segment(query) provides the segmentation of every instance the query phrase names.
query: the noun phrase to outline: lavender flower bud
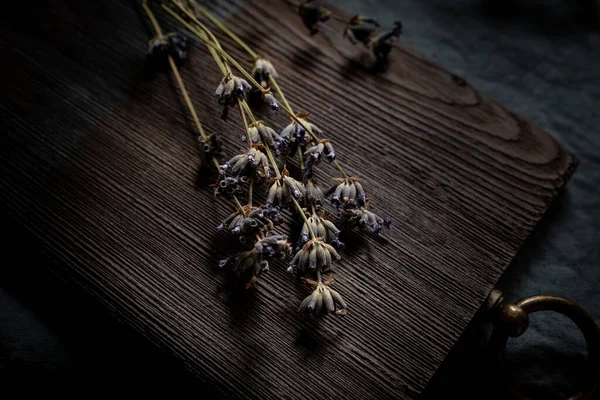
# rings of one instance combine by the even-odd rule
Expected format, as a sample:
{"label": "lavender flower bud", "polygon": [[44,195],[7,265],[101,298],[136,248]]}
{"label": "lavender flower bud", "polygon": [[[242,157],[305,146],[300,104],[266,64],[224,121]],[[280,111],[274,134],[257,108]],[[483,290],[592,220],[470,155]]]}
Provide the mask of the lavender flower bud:
{"label": "lavender flower bud", "polygon": [[266,103],[270,104],[272,111],[277,112],[278,112],[280,108],[277,103],[275,98],[271,93],[267,93],[263,95],[263,96]]}
{"label": "lavender flower bud", "polygon": [[256,81],[260,83],[262,87],[267,88],[269,80],[269,76],[277,77],[278,76],[276,71],[272,64],[269,60],[263,58],[259,58],[255,60],[252,71],[252,74]]}
{"label": "lavender flower bud", "polygon": [[220,261],[218,265],[222,268],[229,267],[239,278],[243,277],[249,280],[246,285],[246,289],[250,287],[257,281],[259,276],[269,268],[268,260],[277,257],[282,257],[287,253],[291,252],[291,248],[284,235],[275,235],[273,236],[268,236],[258,241],[254,246],[252,250],[240,253],[235,256]]}
{"label": "lavender flower bud", "polygon": [[320,163],[324,156],[325,156],[330,163],[335,159],[335,153],[331,144],[328,140],[324,140],[306,150],[303,157],[305,161],[305,169],[302,171],[306,179],[312,177],[312,168],[316,165]]}
{"label": "lavender flower bud", "polygon": [[273,230],[275,225],[280,223],[283,219],[277,207],[268,207],[266,208],[254,208],[246,217],[242,217],[242,220],[238,222],[239,229],[235,232],[231,233],[240,233],[240,241],[244,242],[249,239],[251,240],[260,234],[264,235]]}
{"label": "lavender flower bud", "polygon": [[287,190],[294,198],[299,199],[305,194],[305,190],[304,185],[300,182],[286,175],[282,176],[284,186]]}
{"label": "lavender flower bud", "polygon": [[155,68],[163,68],[168,67],[168,62],[169,56],[173,58],[176,63],[180,64],[187,60],[189,48],[188,42],[186,38],[176,33],[169,33],[161,37],[155,37],[150,41],[147,56],[148,62]]}
{"label": "lavender flower bud", "polygon": [[292,198],[300,199],[306,194],[306,189],[302,183],[290,177],[287,170],[284,169],[280,178],[272,183],[267,196],[267,205],[276,205],[287,206],[292,202]]}
{"label": "lavender flower bud", "polygon": [[166,37],[169,43],[170,54],[176,62],[181,63],[187,59],[189,52],[189,44],[187,38],[184,37],[176,33],[170,33],[166,35]]}
{"label": "lavender flower bud", "polygon": [[269,164],[267,156],[260,151],[254,148],[251,148],[242,154],[235,156],[226,163],[220,166],[221,171],[226,172],[232,175],[242,177],[242,176],[247,177],[254,173],[258,179],[267,179],[270,175]]}
{"label": "lavender flower bud", "polygon": [[327,272],[331,270],[332,261],[341,259],[335,248],[328,244],[317,238],[306,243],[296,254],[290,264],[291,270],[293,271],[304,272],[309,269],[314,270],[320,268],[322,272]]}
{"label": "lavender flower bud", "polygon": [[301,303],[298,310],[300,312],[317,315],[326,314],[346,315],[347,311],[347,305],[340,296],[338,292],[334,291],[324,284],[320,283],[311,294],[304,299]]}
{"label": "lavender flower bud", "polygon": [[401,21],[397,21],[394,23],[394,27],[391,31],[371,36],[367,44],[372,51],[379,65],[385,65],[390,52],[393,46],[393,41],[398,38],[402,32],[403,27]]}
{"label": "lavender flower bud", "polygon": [[[304,150],[311,139],[310,134],[295,120],[284,128],[280,135],[282,140],[286,142],[286,147],[289,149],[288,154],[295,155],[298,145]],[[318,136],[322,135],[322,130],[315,125],[307,121],[303,122],[308,126],[309,126],[314,134]]]}
{"label": "lavender flower bud", "polygon": [[392,224],[392,220],[388,218],[382,218],[365,208],[358,209],[346,209],[342,216],[343,225],[352,228],[358,226],[359,228],[364,229],[376,234],[380,233],[383,227],[390,229]]}
{"label": "lavender flower bud", "polygon": [[[252,142],[256,144],[260,143],[260,138],[257,127],[253,126],[251,126],[247,128],[247,134]],[[244,141],[246,140],[246,136],[243,136],[242,139]]]}
{"label": "lavender flower bud", "polygon": [[240,185],[244,183],[241,178],[237,177],[221,177],[215,188],[215,196],[221,196],[230,197],[242,193],[244,188]]}
{"label": "lavender flower bud", "polygon": [[198,145],[202,154],[205,164],[207,164],[211,161],[213,157],[217,158],[221,156],[222,150],[222,143],[216,134],[210,134],[205,139],[201,137],[198,138]]}
{"label": "lavender flower bud", "polygon": [[263,143],[268,146],[274,148],[277,142],[281,141],[280,136],[271,128],[267,126],[264,123],[260,122],[258,124],[258,132]]}
{"label": "lavender flower bud", "polygon": [[324,201],[324,196],[319,186],[317,186],[314,180],[310,180],[305,184],[306,194],[305,199],[307,204],[314,204],[318,206],[322,205]]}
{"label": "lavender flower bud", "polygon": [[255,245],[255,249],[261,261],[268,260],[275,258],[283,258],[286,254],[291,252],[291,247],[287,240],[286,236],[280,235],[274,235],[272,236],[268,236],[259,241]]}
{"label": "lavender flower bud", "polygon": [[330,221],[322,217],[313,215],[307,219],[308,223],[305,222],[302,227],[299,239],[299,244],[303,245],[309,241],[311,237],[310,232],[312,231],[315,236],[330,244],[334,244],[337,248],[342,248],[343,244],[338,238],[341,231]]}
{"label": "lavender flower bud", "polygon": [[218,231],[222,231],[226,229],[232,232],[239,232],[239,227],[244,218],[244,214],[240,210],[236,210],[236,211],[228,216],[217,228]]}
{"label": "lavender flower bud", "polygon": [[165,37],[161,37],[155,36],[149,43],[149,47],[147,53],[147,57],[148,61],[155,65],[163,64],[167,62],[168,57],[170,53],[170,45],[168,41]]}
{"label": "lavender flower bud", "polygon": [[338,208],[341,206],[345,208],[365,207],[366,203],[366,199],[364,191],[358,179],[352,178],[342,179],[344,178],[338,178],[339,184],[334,185],[325,192],[325,196],[327,197],[331,196],[331,203]]}
{"label": "lavender flower bud", "polygon": [[231,74],[230,74],[222,79],[215,92],[215,94],[218,98],[219,103],[225,106],[233,107],[237,102],[237,100],[245,97],[247,92],[252,88],[247,81]]}

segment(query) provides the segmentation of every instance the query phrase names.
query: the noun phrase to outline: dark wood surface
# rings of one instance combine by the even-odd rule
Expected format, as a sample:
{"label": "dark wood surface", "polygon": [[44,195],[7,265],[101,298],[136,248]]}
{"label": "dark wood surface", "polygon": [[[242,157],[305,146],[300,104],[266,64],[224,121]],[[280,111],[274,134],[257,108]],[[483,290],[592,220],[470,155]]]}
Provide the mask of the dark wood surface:
{"label": "dark wood surface", "polygon": [[[115,315],[158,346],[175,355],[205,383],[211,383],[222,396],[258,398],[414,398],[418,396],[577,164],[575,159],[543,131],[475,91],[469,84],[401,45],[394,50],[390,71],[374,75],[360,65],[360,49],[344,42],[339,24],[330,24],[312,38],[289,7],[274,0],[242,7],[224,3],[215,11],[277,65],[282,86],[296,109],[313,112],[312,118],[336,143],[340,159],[352,174],[360,177],[378,212],[394,219],[395,227],[379,238],[346,233],[347,249],[338,268],[337,285],[350,305],[350,314],[344,319],[305,320],[294,311],[308,290],[286,273],[284,264],[275,264],[252,292],[242,295],[230,292],[217,262],[230,254],[235,242],[214,229],[232,208],[206,189],[212,178],[200,174],[192,127],[168,73],[148,80],[143,67],[149,28],[132,3],[111,1],[92,4],[61,0],[20,9],[16,19],[5,15],[0,40],[5,69],[1,78],[0,201],[3,211],[24,227],[40,248],[63,265],[59,273],[86,290]],[[220,76],[203,46],[199,46],[182,73],[208,132],[221,132],[229,155],[240,149],[240,123],[235,112],[227,123],[219,119],[220,107],[211,96]],[[322,181],[335,176],[335,169],[326,167],[318,174]],[[266,116],[277,129],[283,127],[286,118]],[[222,39],[234,55],[245,61],[248,57]],[[162,13],[161,23],[173,25]]]}

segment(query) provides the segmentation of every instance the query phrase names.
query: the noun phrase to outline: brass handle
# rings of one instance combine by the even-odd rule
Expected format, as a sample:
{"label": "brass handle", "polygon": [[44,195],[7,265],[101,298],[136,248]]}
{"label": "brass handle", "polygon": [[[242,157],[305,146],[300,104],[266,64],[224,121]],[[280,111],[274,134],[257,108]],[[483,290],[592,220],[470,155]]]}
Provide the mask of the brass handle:
{"label": "brass handle", "polygon": [[504,303],[501,292],[494,289],[488,298],[488,308],[492,311],[496,318],[492,335],[490,339],[490,346],[495,355],[499,375],[512,397],[516,399],[527,400],[508,379],[505,370],[505,349],[509,337],[517,337],[521,335],[527,330],[529,322],[529,314],[539,311],[555,311],[568,317],[576,324],[583,334],[586,342],[588,351],[587,369],[589,376],[585,375],[585,381],[577,393],[569,398],[569,400],[582,400],[589,399],[595,391],[600,381],[600,330],[590,314],[578,305],[570,300],[560,297],[545,295],[532,296],[521,300],[515,304]]}

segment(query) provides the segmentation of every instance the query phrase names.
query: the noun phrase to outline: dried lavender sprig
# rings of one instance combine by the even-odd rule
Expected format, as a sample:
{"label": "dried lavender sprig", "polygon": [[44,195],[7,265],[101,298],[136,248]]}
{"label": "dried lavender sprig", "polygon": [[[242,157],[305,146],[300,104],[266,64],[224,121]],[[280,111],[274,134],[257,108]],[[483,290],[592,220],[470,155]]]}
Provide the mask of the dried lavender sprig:
{"label": "dried lavender sprig", "polygon": [[[254,255],[255,263],[255,267],[253,271],[252,277],[248,285],[252,285],[256,280],[259,274],[267,269],[268,265],[266,261],[271,256],[276,253],[290,252],[291,248],[285,240],[285,236],[281,238],[284,240],[276,240],[271,237],[265,239],[262,231],[256,232],[258,241],[255,246],[253,254],[259,254],[258,261]],[[268,218],[263,220],[262,214],[250,213],[247,220],[242,221],[241,229],[242,233],[249,235],[252,231],[254,224],[261,224],[269,231],[272,226],[271,220],[274,216],[270,208],[265,216]],[[234,194],[232,197],[240,213],[244,214],[245,209]],[[150,9],[144,4],[145,8],[149,14],[154,25],[160,29]],[[253,179],[251,177],[249,188],[249,202],[251,205],[251,199]],[[205,146],[209,145],[207,136],[200,134]],[[178,82],[182,87],[186,94],[185,88],[180,78]],[[190,100],[189,102],[192,112],[194,111]],[[159,35],[163,34],[159,29]],[[215,164],[218,165],[218,163],[215,158]],[[253,259],[247,257],[243,259]],[[214,60],[218,61],[217,56]],[[225,72],[223,68],[221,72]],[[186,99],[189,100],[189,95]]]}
{"label": "dried lavender sprig", "polygon": [[[280,178],[281,174],[269,146],[265,145],[264,149],[268,157],[272,167],[274,170],[276,174],[276,179]],[[252,121],[256,124],[257,121],[255,120],[251,110],[249,106],[245,100],[241,100],[241,104],[244,108],[246,113],[251,117]]]}
{"label": "dried lavender sprig", "polygon": [[[204,130],[187,91],[176,64],[171,55],[169,53],[168,58],[169,64],[173,74],[179,87],[185,102],[192,117],[201,139],[206,142],[209,139]],[[142,7],[147,15],[158,37],[163,38],[164,36],[161,28],[152,11],[145,0],[142,3]],[[211,158],[218,171],[219,165],[218,161],[213,155]]]}
{"label": "dried lavender sprig", "polygon": [[[162,6],[165,10],[208,45],[216,50],[221,55],[235,66],[248,80],[248,81],[264,94],[269,94],[269,89],[264,89],[261,84],[256,81],[236,60],[221,48],[208,40],[205,35],[200,35],[198,30],[194,28],[182,18],[163,4]],[[316,140],[318,140],[318,138],[313,132],[312,128],[296,115],[285,101],[284,111],[293,119],[298,123]],[[194,15],[177,3],[172,3],[175,5],[191,19],[203,29],[209,29],[200,23]],[[344,176],[347,176],[346,172],[344,171],[339,162],[335,161],[334,164]],[[280,88],[277,93],[282,96]]]}
{"label": "dried lavender sprig", "polygon": [[[259,90],[264,93],[268,93],[268,89],[264,89],[254,78],[251,74],[246,71],[235,59],[221,48],[216,45],[207,38],[199,35],[197,30],[195,29],[186,21],[164,4],[161,5],[167,12],[181,23],[209,46],[213,48],[245,76],[247,80]],[[196,23],[197,19],[194,15],[177,3],[172,3],[175,5],[191,19]]]}
{"label": "dried lavender sprig", "polygon": [[[225,26],[203,7],[197,4],[196,0],[189,0],[194,7],[242,48],[255,60],[262,58],[255,52],[239,37]],[[274,75],[270,73],[269,80],[285,106],[284,110],[312,136],[314,140],[320,140],[313,132],[310,125],[297,118],[277,82]],[[334,18],[345,22],[349,25],[361,22],[370,22],[378,26],[376,20],[372,18],[357,15],[348,20],[342,17],[336,15],[327,10],[327,13],[331,14]],[[333,164],[338,170],[344,178],[348,178],[349,176],[340,164],[338,160],[333,160]],[[300,3],[292,0],[286,0],[288,3],[299,7],[308,2],[306,1]],[[211,31],[194,17],[193,20],[206,31]],[[186,12],[181,6],[175,3],[182,11]],[[398,20],[397,24],[402,27]],[[263,87],[257,87],[259,90]],[[188,12],[188,16],[192,17]]]}
{"label": "dried lavender sprig", "polygon": [[[294,119],[307,131],[315,138],[318,138],[314,133],[310,124],[307,124],[296,116],[291,109],[284,96],[283,93],[277,84],[275,79],[273,77],[269,78],[274,82],[274,85],[282,98],[286,106],[284,108],[290,115]],[[344,178],[348,178],[348,176],[337,160],[332,160],[334,164],[342,174]],[[182,8],[177,4],[176,4],[180,9],[186,13],[189,17],[193,19],[205,29],[208,30],[207,28],[202,25],[197,19],[186,10]],[[275,169],[277,169],[277,166],[273,159],[272,155],[270,152],[269,146],[267,146],[266,151]],[[255,86],[260,90],[262,90],[262,88],[254,82]],[[227,33],[231,36],[236,36],[229,31]],[[239,70],[246,74],[242,69]],[[249,107],[248,110],[251,114]],[[215,47],[214,45],[211,47]]]}
{"label": "dried lavender sprig", "polygon": [[[278,168],[271,151],[271,143],[264,143],[265,145],[264,149],[268,156],[269,160],[278,176],[282,175],[278,172]],[[241,112],[244,120],[244,124],[247,128],[248,125],[245,120],[244,115],[247,112],[249,116],[253,119],[253,123],[256,123],[250,110],[244,99],[240,99],[239,104],[241,105],[240,109],[245,109]],[[314,134],[308,125],[306,129],[306,125],[294,115],[286,101],[283,102],[287,105],[284,108],[288,114],[291,114],[292,118],[298,120],[296,121],[314,136]],[[321,272],[320,267],[317,271],[317,275],[319,283],[321,283]],[[292,200],[299,209],[299,204],[296,199],[292,195]],[[300,207],[301,214],[306,222],[306,216]],[[282,92],[280,98],[285,99]],[[256,83],[249,79],[255,86],[257,86]],[[268,91],[261,90],[265,95],[265,91],[268,95]],[[247,77],[247,73],[241,72]],[[310,233],[314,235],[311,228]],[[211,47],[215,48],[215,45],[211,45]],[[238,65],[236,68],[240,69]],[[260,91],[261,88],[257,87]],[[235,63],[234,61],[231,63]],[[253,279],[255,278],[253,275]],[[314,213],[314,206],[313,211]]]}
{"label": "dried lavender sprig", "polygon": [[[169,12],[176,19],[205,42],[207,46],[217,52],[227,60],[231,62],[246,78],[254,86],[261,91],[264,100],[270,104],[273,111],[279,111],[279,107],[273,95],[270,93],[268,88],[264,88],[262,84],[258,83],[251,74],[246,71],[233,57],[223,50],[215,36],[212,33],[209,28],[202,24],[194,14],[175,1],[171,3],[173,4],[198,26],[201,30],[196,29],[163,4],[163,8]],[[249,51],[255,62],[260,58],[253,51]],[[211,41],[203,33],[205,32],[211,36]],[[199,10],[201,7],[194,2]],[[276,74],[270,73],[269,76],[270,77]],[[234,34],[230,31],[227,31],[232,35]],[[205,9],[204,13],[208,13]],[[242,41],[238,37],[238,41]]]}

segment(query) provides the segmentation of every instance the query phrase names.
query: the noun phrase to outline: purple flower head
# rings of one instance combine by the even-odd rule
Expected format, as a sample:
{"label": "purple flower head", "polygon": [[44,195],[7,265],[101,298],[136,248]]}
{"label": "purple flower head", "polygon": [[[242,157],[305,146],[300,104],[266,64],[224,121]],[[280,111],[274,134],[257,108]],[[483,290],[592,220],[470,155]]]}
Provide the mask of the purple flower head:
{"label": "purple flower head", "polygon": [[304,178],[312,178],[312,171],[313,167],[320,163],[324,157],[329,162],[334,161],[336,156],[332,146],[329,140],[321,140],[320,142],[308,148],[305,152],[303,157],[305,162],[305,167],[303,171]]}
{"label": "purple flower head", "polygon": [[225,106],[233,107],[237,102],[237,100],[245,97],[247,92],[252,88],[247,81],[231,74],[224,77],[216,89],[215,94],[218,98],[219,103]]}
{"label": "purple flower head", "polygon": [[343,207],[344,209],[349,208],[364,207],[366,204],[366,198],[365,193],[359,180],[355,178],[337,178],[338,183],[332,186],[325,192],[325,196],[327,197],[331,196],[331,203],[338,208]]}
{"label": "purple flower head", "polygon": [[267,93],[263,94],[264,101],[269,104],[270,104],[272,111],[277,112],[281,109],[280,108],[276,101],[275,97],[270,93]]}
{"label": "purple flower head", "polygon": [[369,231],[376,234],[380,233],[383,227],[390,229],[392,224],[392,220],[388,218],[382,218],[374,213],[366,209],[366,207],[355,209],[346,209],[342,215],[342,223],[349,228],[358,227]]}
{"label": "purple flower head", "polygon": [[[297,151],[297,147],[300,146],[304,150],[308,142],[310,142],[311,138],[310,134],[306,131],[304,127],[295,120],[294,120],[284,128],[280,135],[282,139],[287,143],[288,153],[293,156]],[[305,120],[309,116],[306,114],[297,114],[297,117],[304,120],[304,124],[310,127],[313,133],[318,137],[322,135],[323,133],[321,129],[315,125]]]}
{"label": "purple flower head", "polygon": [[252,75],[256,81],[260,83],[263,88],[267,88],[269,85],[269,77],[271,76],[275,78],[278,76],[276,71],[272,64],[269,60],[258,57],[254,62],[252,71]]}
{"label": "purple flower head", "polygon": [[315,271],[319,268],[321,272],[329,272],[333,262],[338,260],[341,258],[333,246],[324,242],[322,239],[318,238],[314,240],[310,240],[301,247],[292,260],[288,269],[289,273],[295,271],[303,273],[308,270]]}
{"label": "purple flower head", "polygon": [[292,197],[299,201],[305,195],[306,189],[302,183],[290,177],[288,171],[284,168],[281,178],[272,183],[267,196],[267,205],[273,205],[288,206],[292,201]]}
{"label": "purple flower head", "polygon": [[338,292],[330,289],[328,285],[321,283],[319,283],[311,294],[302,301],[299,307],[298,311],[304,313],[318,315],[326,314],[343,315],[347,315],[347,305]]}
{"label": "purple flower head", "polygon": [[255,174],[258,179],[268,179],[270,175],[269,164],[267,156],[259,150],[253,147],[242,154],[236,155],[227,162],[220,166],[221,171],[230,175],[248,178],[251,174]]}
{"label": "purple flower head", "polygon": [[300,235],[299,244],[303,245],[311,240],[310,232],[311,230],[316,237],[322,238],[326,243],[333,244],[338,248],[343,247],[343,243],[339,241],[338,237],[341,231],[329,220],[323,217],[313,215],[307,219],[308,223],[304,222]]}

